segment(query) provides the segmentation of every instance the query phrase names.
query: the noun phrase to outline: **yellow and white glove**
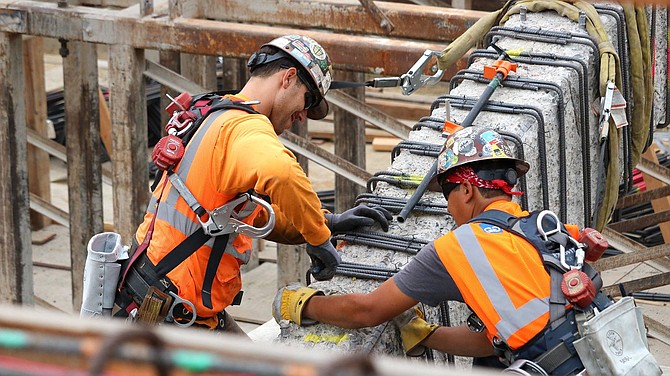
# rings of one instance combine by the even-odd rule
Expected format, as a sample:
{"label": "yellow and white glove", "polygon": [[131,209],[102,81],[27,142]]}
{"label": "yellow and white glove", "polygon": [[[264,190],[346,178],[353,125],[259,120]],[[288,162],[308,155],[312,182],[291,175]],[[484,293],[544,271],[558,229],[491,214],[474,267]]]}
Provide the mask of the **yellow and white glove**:
{"label": "yellow and white glove", "polygon": [[297,284],[291,284],[280,289],[275,296],[273,304],[273,316],[277,323],[283,320],[289,320],[299,325],[311,325],[317,322],[311,319],[305,318],[303,321],[302,313],[306,303],[313,295],[326,295],[321,291],[310,288],[301,286]]}
{"label": "yellow and white glove", "polygon": [[435,324],[430,324],[424,320],[424,314],[419,308],[413,307],[393,319],[394,324],[399,328],[401,336],[404,351],[407,356],[415,357],[422,356],[426,350],[425,346],[421,345],[421,342],[430,336],[439,326]]}

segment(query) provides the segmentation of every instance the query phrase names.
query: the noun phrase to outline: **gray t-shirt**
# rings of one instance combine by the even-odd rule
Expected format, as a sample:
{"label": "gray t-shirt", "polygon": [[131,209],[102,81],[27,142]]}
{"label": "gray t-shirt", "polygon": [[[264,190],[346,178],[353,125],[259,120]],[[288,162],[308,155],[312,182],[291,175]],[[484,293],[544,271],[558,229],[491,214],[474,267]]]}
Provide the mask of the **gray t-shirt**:
{"label": "gray t-shirt", "polygon": [[462,296],[455,283],[438,256],[433,242],[430,242],[420,250],[418,254],[401,270],[393,277],[394,282],[403,293],[418,301],[431,306],[436,306],[443,301],[451,300],[456,301],[463,302]]}

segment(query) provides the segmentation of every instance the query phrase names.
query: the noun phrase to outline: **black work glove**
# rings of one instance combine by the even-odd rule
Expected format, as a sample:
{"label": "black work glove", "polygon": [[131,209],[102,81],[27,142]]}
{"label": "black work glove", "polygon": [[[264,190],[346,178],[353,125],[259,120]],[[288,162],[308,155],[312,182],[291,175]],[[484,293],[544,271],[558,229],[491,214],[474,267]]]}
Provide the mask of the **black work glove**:
{"label": "black work glove", "polygon": [[328,226],[332,233],[342,233],[350,231],[361,226],[370,226],[376,223],[380,224],[383,231],[388,231],[389,226],[389,222],[392,218],[392,214],[382,207],[370,207],[363,205],[348,210],[340,214],[323,214],[328,222]]}
{"label": "black work glove", "polygon": [[337,267],[341,261],[341,257],[329,239],[321,245],[315,246],[308,244],[307,243],[306,250],[311,260],[312,265],[310,269],[310,272],[315,279],[321,281],[331,279],[334,275]]}

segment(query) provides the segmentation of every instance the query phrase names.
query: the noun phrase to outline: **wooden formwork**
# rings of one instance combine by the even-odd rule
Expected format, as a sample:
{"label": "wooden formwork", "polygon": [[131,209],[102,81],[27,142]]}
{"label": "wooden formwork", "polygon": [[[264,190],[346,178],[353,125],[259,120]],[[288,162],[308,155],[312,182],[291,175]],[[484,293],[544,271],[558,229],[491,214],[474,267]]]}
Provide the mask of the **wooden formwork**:
{"label": "wooden formwork", "polygon": [[[297,32],[313,37],[325,47],[338,69],[350,78],[361,79],[363,73],[398,75],[406,72],[426,49],[440,50],[482,16],[481,12],[377,2],[364,7],[356,0],[299,1],[274,2],[269,7],[242,0],[210,1],[142,1],[138,4],[122,1],[22,1],[0,0],[0,121],[4,130],[0,135],[0,173],[5,177],[0,184],[0,200],[5,204],[0,211],[0,264],[1,302],[30,304],[33,299],[29,208],[70,226],[74,309],[79,308],[86,243],[91,236],[103,230],[101,181],[106,177],[100,166],[100,101],[97,72],[97,44],[109,45],[109,64],[112,170],[107,175],[113,185],[114,227],[125,239],[130,239],[142,217],[148,198],[148,175],[146,161],[146,104],[144,98],[144,76],[152,74],[165,84],[177,82],[211,88],[216,56],[245,59],[262,44],[280,35]],[[34,93],[24,78],[24,37],[28,36],[60,39],[63,59],[67,145],[66,150],[45,138],[42,132],[27,129],[26,108],[35,106],[26,94]],[[360,92],[353,96],[337,92],[331,102],[347,110],[336,115],[335,132],[349,135],[350,142],[339,145],[335,155],[328,153],[298,135],[288,134],[284,139],[296,150],[319,160],[347,179],[361,184],[370,176],[361,166],[364,137],[357,136],[363,127],[349,128],[351,112],[388,129],[392,133],[408,133],[409,129],[365,104]],[[50,204],[48,196],[39,191],[31,196],[28,187],[27,140],[31,145],[68,161],[69,212],[65,213]],[[153,62],[145,58],[146,49],[160,50],[160,61]],[[385,15],[387,23],[384,27],[370,5]],[[181,67],[173,63],[181,54],[190,62]],[[353,184],[343,179],[337,186],[350,191]],[[38,51],[26,60],[41,61]],[[343,207],[354,197],[350,195],[337,206]],[[41,107],[38,119],[43,119],[44,111]],[[173,90],[183,89],[178,85],[170,85]]]}

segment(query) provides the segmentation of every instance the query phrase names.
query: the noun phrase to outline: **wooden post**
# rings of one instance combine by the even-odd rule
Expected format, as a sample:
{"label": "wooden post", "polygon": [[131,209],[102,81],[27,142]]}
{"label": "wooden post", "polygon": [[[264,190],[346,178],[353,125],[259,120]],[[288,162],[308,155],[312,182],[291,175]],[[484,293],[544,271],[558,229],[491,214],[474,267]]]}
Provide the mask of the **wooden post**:
{"label": "wooden post", "polygon": [[3,130],[0,135],[0,189],[0,261],[0,302],[33,305],[33,277],[29,211],[28,170],[26,153],[27,139],[24,96],[25,94],[22,37],[18,34],[0,33],[0,123]]}
{"label": "wooden post", "polygon": [[[47,117],[46,95],[43,56],[43,40],[40,36],[23,39],[23,59],[25,72],[26,112],[26,121],[28,128],[34,130],[37,134],[46,138],[48,134],[46,121]],[[50,179],[50,171],[49,154],[39,148],[28,144],[27,149],[29,185],[29,191],[47,202],[51,202]],[[49,218],[31,210],[30,215],[31,228],[36,231],[52,223]]]}
{"label": "wooden post", "polygon": [[[186,54],[182,54],[181,59],[181,69],[182,75],[209,91],[217,91],[216,56]],[[191,93],[195,95],[200,93]]]}
{"label": "wooden post", "polygon": [[99,125],[99,105],[97,59],[96,45],[84,42],[68,42],[68,55],[63,58],[63,66],[67,151],[68,190],[69,198],[71,267],[72,273],[72,294],[74,311],[78,311],[81,305],[83,281],[83,272],[87,254],[86,246],[92,236],[103,231],[102,178],[100,159],[102,152]]}
{"label": "wooden post", "polygon": [[[293,245],[277,244],[277,282],[278,288],[285,286],[292,282],[299,282],[304,285],[306,284],[305,275],[310,266],[310,260],[306,252],[305,245]],[[307,137],[308,131],[307,119],[304,123],[294,123],[291,129],[292,132],[303,137]],[[308,160],[305,156],[297,155],[297,159],[305,173],[308,173]]]}
{"label": "wooden post", "polygon": [[109,74],[110,88],[110,107],[114,138],[113,139],[112,173],[115,184],[113,194],[114,208],[114,222],[116,231],[120,234],[126,243],[130,243],[137,227],[142,220],[148,203],[149,193],[149,185],[147,161],[148,156],[147,143],[147,127],[145,89],[143,82],[143,72],[145,67],[144,50],[134,48],[128,45],[111,45],[110,50],[110,70]]}
{"label": "wooden post", "polygon": [[[657,213],[670,210],[670,197],[664,197],[651,201],[652,207],[655,213]],[[643,174],[643,178],[645,182],[647,191],[659,188],[665,185],[664,183],[648,175]],[[643,155],[644,158],[654,163],[658,164],[657,152],[658,148],[656,144],[653,142]],[[670,243],[670,222],[658,223],[661,231],[664,242],[666,244]]]}
{"label": "wooden post", "polygon": [[[164,109],[169,105],[170,101],[165,94],[168,94],[174,98],[180,94],[180,93],[161,84],[160,93],[160,112],[161,134],[165,133],[165,126],[172,115],[167,113]],[[177,73],[181,72],[181,64],[180,53],[176,51],[162,50],[159,53],[159,61],[161,65]]]}
{"label": "wooden post", "polygon": [[[360,167],[365,168],[365,122],[356,116],[336,107],[334,113],[335,124],[334,125],[334,146],[335,154],[347,160]],[[335,212],[341,212],[352,207],[358,194],[363,192],[363,188],[356,184],[340,176],[336,176],[335,181]],[[355,72],[343,71],[335,71],[335,79],[343,81],[364,82],[364,74]],[[364,100],[365,94],[364,86],[359,88],[343,89],[347,93],[362,101]]]}
{"label": "wooden post", "polygon": [[223,70],[222,74],[223,82],[223,90],[240,90],[244,85],[248,79],[249,75],[247,66],[246,65],[246,60],[242,59],[225,57],[223,60]]}

